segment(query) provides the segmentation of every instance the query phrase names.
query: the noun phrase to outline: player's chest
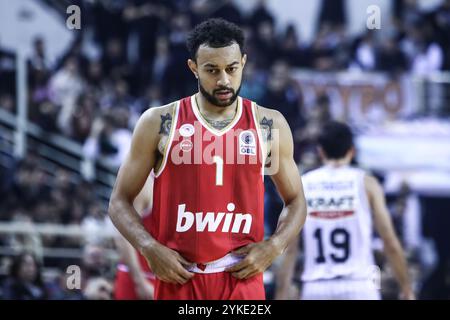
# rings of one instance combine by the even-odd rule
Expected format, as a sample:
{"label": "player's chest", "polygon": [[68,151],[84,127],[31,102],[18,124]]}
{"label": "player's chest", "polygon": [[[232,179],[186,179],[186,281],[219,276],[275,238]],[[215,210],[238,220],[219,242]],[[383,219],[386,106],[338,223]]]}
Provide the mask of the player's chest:
{"label": "player's chest", "polygon": [[182,163],[209,164],[215,162],[222,162],[225,164],[245,164],[243,163],[257,164],[261,162],[260,143],[257,130],[249,126],[242,125],[223,131],[212,132],[206,128],[199,122],[188,122],[179,124],[173,134],[172,139],[166,139],[166,150],[169,154],[168,155],[174,163]]}

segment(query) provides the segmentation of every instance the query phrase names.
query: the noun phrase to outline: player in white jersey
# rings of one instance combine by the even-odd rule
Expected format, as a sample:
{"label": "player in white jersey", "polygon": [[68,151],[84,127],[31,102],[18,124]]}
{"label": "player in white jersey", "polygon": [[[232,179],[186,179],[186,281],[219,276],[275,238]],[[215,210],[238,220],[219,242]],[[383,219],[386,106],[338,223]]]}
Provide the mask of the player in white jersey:
{"label": "player in white jersey", "polygon": [[[352,130],[347,125],[337,122],[331,122],[324,126],[319,139],[319,152],[323,162],[323,166],[307,173],[302,177],[308,210],[308,215],[302,234],[304,251],[304,266],[302,276],[302,299],[362,299],[367,300],[380,299],[378,275],[379,268],[375,265],[372,250],[372,231],[374,226],[384,243],[384,249],[401,289],[401,299],[415,299],[408,277],[407,267],[402,248],[396,235],[385,202],[383,190],[377,180],[363,170],[350,166],[354,153]],[[277,283],[276,299],[285,299],[290,298],[288,293],[290,288],[298,253],[298,241],[290,246],[284,256]]]}

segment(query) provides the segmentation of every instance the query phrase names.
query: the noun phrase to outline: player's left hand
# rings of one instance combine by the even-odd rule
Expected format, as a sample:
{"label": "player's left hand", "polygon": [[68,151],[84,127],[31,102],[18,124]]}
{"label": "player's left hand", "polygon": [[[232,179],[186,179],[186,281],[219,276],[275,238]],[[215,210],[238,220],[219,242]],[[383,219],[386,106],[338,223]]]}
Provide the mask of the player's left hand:
{"label": "player's left hand", "polygon": [[231,253],[238,255],[245,255],[245,258],[238,263],[224,271],[231,272],[233,276],[239,279],[247,279],[265,271],[272,263],[273,261],[281,252],[270,240],[266,240],[258,243],[252,243],[236,250]]}

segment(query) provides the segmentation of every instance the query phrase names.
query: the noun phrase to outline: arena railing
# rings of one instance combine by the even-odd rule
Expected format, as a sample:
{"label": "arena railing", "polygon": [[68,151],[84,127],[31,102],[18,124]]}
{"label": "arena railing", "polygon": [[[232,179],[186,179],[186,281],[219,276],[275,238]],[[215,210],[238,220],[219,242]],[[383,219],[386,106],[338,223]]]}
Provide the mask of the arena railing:
{"label": "arena railing", "polygon": [[[14,256],[21,253],[25,249],[30,250],[35,253],[40,261],[47,258],[66,259],[73,261],[81,261],[83,257],[84,247],[90,244],[100,245],[107,260],[112,266],[118,262],[119,256],[117,252],[114,248],[114,240],[115,234],[113,229],[103,230],[97,230],[95,233],[95,241],[86,239],[92,239],[92,235],[90,231],[78,225],[65,225],[42,223],[34,223],[21,221],[19,222],[0,222],[0,237],[7,238],[20,236],[22,240],[14,245],[4,246],[0,246],[0,256]],[[60,237],[77,239],[80,244],[79,248],[55,247],[45,246],[42,237]],[[5,275],[6,270],[0,270],[0,275]],[[55,271],[51,268],[47,270],[51,273]]]}
{"label": "arena railing", "polygon": [[[59,166],[67,169],[81,176],[87,180],[92,180],[95,184],[97,193],[104,202],[108,200],[115,180],[116,168],[111,167],[104,159],[92,160],[85,157],[83,153],[83,149],[81,144],[59,134],[46,132],[37,125],[29,121],[25,121],[25,131],[26,139],[31,143],[26,143],[26,149],[34,149],[44,166],[44,169],[50,174],[55,174],[55,168]],[[2,143],[0,143],[0,152],[5,156],[14,157],[17,140],[18,121],[15,115],[0,108],[0,131],[2,138]],[[5,160],[0,163],[6,167]]]}

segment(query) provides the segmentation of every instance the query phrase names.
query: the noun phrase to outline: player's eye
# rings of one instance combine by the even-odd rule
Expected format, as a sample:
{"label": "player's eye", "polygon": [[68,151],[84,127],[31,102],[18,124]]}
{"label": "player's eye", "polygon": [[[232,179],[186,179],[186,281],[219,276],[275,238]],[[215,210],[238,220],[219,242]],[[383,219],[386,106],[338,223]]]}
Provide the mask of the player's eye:
{"label": "player's eye", "polygon": [[232,73],[236,71],[237,69],[237,67],[229,67],[228,70],[228,72]]}
{"label": "player's eye", "polygon": [[217,70],[215,69],[208,69],[205,71],[211,74],[215,74]]}

